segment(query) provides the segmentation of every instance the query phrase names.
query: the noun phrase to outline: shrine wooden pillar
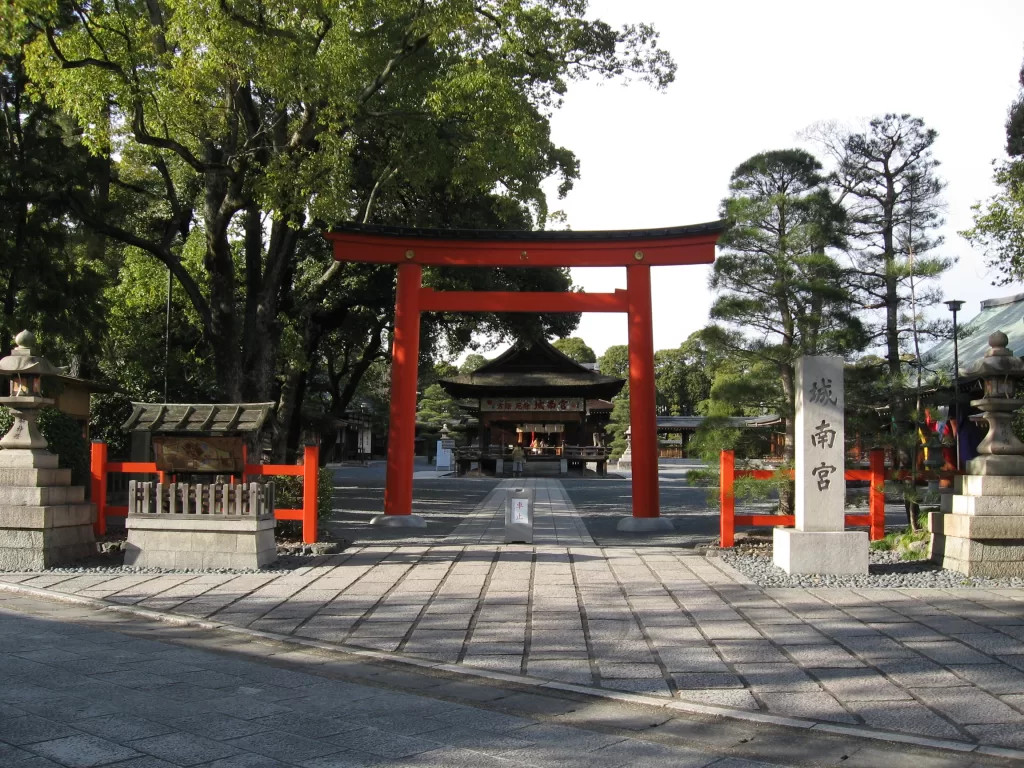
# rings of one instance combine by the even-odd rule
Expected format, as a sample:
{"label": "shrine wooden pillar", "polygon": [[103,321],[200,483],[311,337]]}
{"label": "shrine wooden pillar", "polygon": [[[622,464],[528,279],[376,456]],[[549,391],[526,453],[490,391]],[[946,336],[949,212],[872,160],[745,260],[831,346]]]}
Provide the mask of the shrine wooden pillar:
{"label": "shrine wooden pillar", "polygon": [[651,267],[646,264],[627,265],[627,302],[630,400],[632,504],[632,517],[623,519],[618,525],[618,530],[635,531],[672,530],[671,522],[660,517],[660,505],[658,475],[658,448],[657,444],[652,303],[651,290]]}
{"label": "shrine wooden pillar", "polygon": [[419,515],[412,515],[412,498],[414,465],[416,402],[420,332],[420,298],[422,279],[422,266],[414,263],[398,264],[397,273],[395,323],[392,348],[391,393],[388,444],[388,458],[384,496],[385,515],[374,518],[373,524],[401,527],[425,527],[425,522]]}

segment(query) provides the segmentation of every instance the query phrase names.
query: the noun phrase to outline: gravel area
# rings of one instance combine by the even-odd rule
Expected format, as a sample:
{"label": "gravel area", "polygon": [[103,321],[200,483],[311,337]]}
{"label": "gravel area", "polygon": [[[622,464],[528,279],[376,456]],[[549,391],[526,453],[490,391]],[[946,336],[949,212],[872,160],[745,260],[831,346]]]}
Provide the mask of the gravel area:
{"label": "gravel area", "polygon": [[816,575],[789,575],[773,564],[770,544],[733,550],[719,550],[722,559],[762,587],[792,587],[796,588],[819,587],[918,588],[935,588],[1024,587],[1024,578],[1001,578],[969,577],[957,572],[942,568],[927,560],[911,561],[902,560],[895,551],[869,551],[869,575],[852,576]]}

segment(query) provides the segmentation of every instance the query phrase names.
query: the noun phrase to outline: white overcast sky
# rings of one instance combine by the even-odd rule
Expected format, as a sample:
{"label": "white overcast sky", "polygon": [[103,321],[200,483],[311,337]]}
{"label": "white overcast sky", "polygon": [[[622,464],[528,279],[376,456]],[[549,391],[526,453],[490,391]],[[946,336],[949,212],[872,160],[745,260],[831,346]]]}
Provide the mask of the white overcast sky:
{"label": "white overcast sky", "polygon": [[[565,211],[572,230],[659,227],[715,220],[733,168],[757,152],[800,145],[796,134],[818,120],[854,123],[887,112],[909,112],[940,133],[934,151],[947,186],[946,252],[960,261],[941,281],[946,297],[966,300],[964,321],[977,313],[981,299],[1024,291],[1024,286],[993,287],[982,260],[956,232],[971,225],[971,205],[993,193],[991,160],[1003,157],[1005,115],[1017,92],[1017,75],[1024,57],[1024,2],[1017,0],[934,1],[870,0],[842,4],[810,0],[683,2],[676,0],[592,0],[590,15],[612,23],[651,22],[679,66],[676,82],[663,94],[638,84],[625,87],[615,82],[573,84],[553,123],[553,139],[578,153],[582,175],[567,199],[557,201],[552,190],[551,209]],[[655,348],[674,347],[707,322],[712,297],[707,287],[708,266],[654,268]],[[599,354],[610,345],[627,343],[625,315],[587,314],[576,332]],[[574,269],[573,280],[590,292],[625,287],[624,269]]]}

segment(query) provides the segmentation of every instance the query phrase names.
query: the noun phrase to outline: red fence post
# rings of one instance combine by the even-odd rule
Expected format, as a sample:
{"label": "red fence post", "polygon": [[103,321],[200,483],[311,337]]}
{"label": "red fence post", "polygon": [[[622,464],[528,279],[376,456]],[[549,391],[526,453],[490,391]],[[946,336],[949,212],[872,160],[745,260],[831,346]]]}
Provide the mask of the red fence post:
{"label": "red fence post", "polygon": [[734,544],[735,518],[735,501],[734,492],[735,470],[735,461],[734,452],[730,450],[723,450],[720,454],[720,548],[731,548]]}
{"label": "red fence post", "polygon": [[92,441],[91,446],[91,464],[90,468],[91,480],[91,490],[90,495],[92,503],[96,506],[97,514],[94,524],[94,534],[100,536],[105,535],[106,529],[107,458],[108,454],[108,445],[101,441]]}
{"label": "red fence post", "polygon": [[872,541],[881,540],[885,535],[885,499],[884,495],[885,477],[885,451],[881,449],[872,449],[869,453],[870,486],[869,495],[870,537]]}
{"label": "red fence post", "polygon": [[303,542],[307,544],[317,543],[318,503],[319,447],[315,445],[305,446],[303,472],[303,493],[302,528]]}

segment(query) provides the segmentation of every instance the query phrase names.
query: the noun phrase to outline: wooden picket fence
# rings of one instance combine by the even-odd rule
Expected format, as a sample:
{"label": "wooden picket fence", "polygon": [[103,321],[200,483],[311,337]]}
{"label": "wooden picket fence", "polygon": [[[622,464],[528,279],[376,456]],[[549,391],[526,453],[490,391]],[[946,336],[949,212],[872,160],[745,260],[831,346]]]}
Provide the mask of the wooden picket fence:
{"label": "wooden picket fence", "polygon": [[[734,546],[736,526],[772,527],[786,526],[791,527],[795,525],[795,515],[736,515],[735,510],[735,500],[734,483],[737,478],[748,477],[765,480],[775,478],[780,470],[736,470],[734,452],[723,450],[720,454],[720,546],[726,548]],[[885,512],[884,485],[887,475],[885,465],[885,452],[881,448],[869,451],[869,466],[868,470],[848,469],[844,472],[846,480],[869,480],[869,514],[846,514],[845,521],[847,526],[868,526],[870,541],[879,540],[885,537]],[[786,470],[788,477],[793,478],[793,470]]]}
{"label": "wooden picket fence", "polygon": [[[301,521],[303,542],[308,544],[317,543],[319,446],[305,446],[303,465],[261,464],[244,464],[244,472],[240,481],[243,485],[247,477],[268,476],[298,476],[303,478],[303,506],[299,509],[274,509],[275,520]],[[155,462],[112,462],[108,460],[108,447],[103,441],[93,441],[91,448],[91,500],[97,507],[97,518],[93,528],[97,536],[106,534],[108,516],[128,516],[128,506],[112,506],[107,504],[107,479],[110,474],[157,474],[159,483],[168,483],[166,473],[157,470]]]}

